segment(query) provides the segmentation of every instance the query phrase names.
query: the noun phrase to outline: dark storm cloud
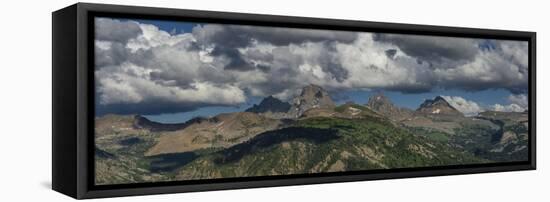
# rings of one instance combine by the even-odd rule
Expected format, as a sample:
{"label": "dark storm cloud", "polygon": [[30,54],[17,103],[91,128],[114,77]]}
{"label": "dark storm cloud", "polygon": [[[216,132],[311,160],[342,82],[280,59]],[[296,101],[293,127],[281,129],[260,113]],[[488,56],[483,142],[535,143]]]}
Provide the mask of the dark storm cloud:
{"label": "dark storm cloud", "polygon": [[323,71],[323,72],[328,73],[330,74],[332,78],[333,78],[339,82],[343,82],[344,81],[348,78],[349,74],[349,72],[343,67],[341,62],[338,57],[336,57],[333,53],[337,51],[335,47],[335,43],[328,43],[330,44],[325,43],[324,48],[321,52],[322,52],[320,56],[316,60],[321,67]]}
{"label": "dark storm cloud", "polygon": [[141,34],[142,31],[137,23],[130,22],[103,18],[96,18],[95,23],[95,36],[96,40],[115,41],[115,42],[126,43],[129,39],[134,38]]}
{"label": "dark storm cloud", "polygon": [[105,49],[101,48],[96,44],[95,49],[95,65],[99,67],[107,66],[120,65],[120,64],[128,59],[128,53],[126,52],[130,51],[125,47],[127,45],[117,42],[112,42],[109,47],[110,48]]}
{"label": "dark storm cloud", "polygon": [[128,103],[102,105],[96,102],[96,116],[102,116],[106,114],[129,114],[152,115],[166,113],[183,112],[196,110],[196,109],[207,106],[200,103],[190,104],[192,103],[187,104],[166,102],[134,103],[136,104]]}
{"label": "dark storm cloud", "polygon": [[351,43],[356,39],[357,35],[355,32],[350,32],[327,30],[315,30],[301,29],[283,28],[261,27],[240,26],[235,29],[235,32],[239,32],[248,33],[249,37],[262,41],[270,43],[274,45],[281,46],[287,45],[292,43],[297,44],[305,42],[336,41],[342,43]]}
{"label": "dark storm cloud", "polygon": [[256,69],[255,68],[255,66],[246,61],[241,54],[236,48],[221,46],[216,46],[211,53],[214,56],[225,56],[231,59],[230,60],[230,61],[224,68],[228,70],[247,71]]}
{"label": "dark storm cloud", "polygon": [[193,29],[193,33],[197,38],[199,44],[206,45],[216,45],[212,53],[216,56],[224,55],[232,60],[225,68],[231,70],[246,71],[255,69],[256,67],[245,60],[242,55],[237,49],[246,47],[250,45],[255,41],[267,43],[278,46],[285,46],[291,44],[300,44],[306,42],[312,42],[333,41],[343,43],[351,43],[357,38],[357,34],[353,32],[334,31],[326,30],[315,30],[287,28],[265,27],[233,25],[219,25],[214,24],[210,25],[198,26]]}
{"label": "dark storm cloud", "polygon": [[204,43],[210,43],[227,47],[232,47],[236,48],[248,46],[254,39],[262,42],[266,42],[278,46],[284,46],[292,43],[296,45],[305,42],[335,41],[343,43],[352,43],[357,37],[357,33],[353,32],[336,31],[328,30],[297,29],[293,28],[263,27],[235,25],[220,25],[213,24],[196,27],[193,30],[193,34],[198,36],[199,42]]}
{"label": "dark storm cloud", "polygon": [[395,49],[389,49],[385,51],[386,56],[391,59],[393,59],[395,55],[397,52],[397,50]]}
{"label": "dark storm cloud", "polygon": [[246,51],[246,54],[248,58],[254,60],[258,60],[270,62],[273,61],[274,56],[273,55],[273,54],[261,52],[262,51],[251,49],[250,49]]}
{"label": "dark storm cloud", "polygon": [[464,63],[474,59],[478,51],[478,46],[475,40],[471,39],[451,37],[439,37],[415,35],[389,34],[376,34],[374,40],[392,43],[397,46],[405,53],[411,56],[416,57],[421,60],[440,65],[446,62],[453,63]]}
{"label": "dark storm cloud", "polygon": [[[518,80],[506,79],[495,79],[487,81],[482,81],[484,80],[473,78],[461,77],[456,79],[450,79],[440,83],[436,86],[442,87],[446,89],[456,89],[473,92],[485,90],[490,89],[505,89],[514,94],[526,94],[528,91],[527,81],[522,80]],[[495,77],[502,76],[497,72],[495,72]]]}

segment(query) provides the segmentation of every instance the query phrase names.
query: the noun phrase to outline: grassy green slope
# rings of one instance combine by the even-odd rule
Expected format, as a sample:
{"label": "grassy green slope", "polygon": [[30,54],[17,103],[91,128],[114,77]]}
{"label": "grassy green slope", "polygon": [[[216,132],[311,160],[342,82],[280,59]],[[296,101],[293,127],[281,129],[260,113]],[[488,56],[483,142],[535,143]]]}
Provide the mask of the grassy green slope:
{"label": "grassy green slope", "polygon": [[293,126],[286,128],[261,134],[249,141],[215,153],[202,156],[182,167],[175,178],[179,180],[232,177],[292,174],[377,169],[432,166],[443,165],[481,163],[485,161],[468,154],[455,150],[442,143],[423,137],[414,135],[408,130],[395,126],[387,120],[374,117],[366,116],[360,119],[330,118],[311,118],[297,121]]}

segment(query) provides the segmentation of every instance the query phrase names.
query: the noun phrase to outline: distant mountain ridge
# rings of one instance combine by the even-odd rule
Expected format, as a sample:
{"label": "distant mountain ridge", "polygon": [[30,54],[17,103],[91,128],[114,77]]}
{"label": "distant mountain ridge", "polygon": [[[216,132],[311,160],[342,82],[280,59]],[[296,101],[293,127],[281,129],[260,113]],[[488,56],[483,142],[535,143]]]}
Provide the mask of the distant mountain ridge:
{"label": "distant mountain ridge", "polygon": [[254,104],[252,107],[245,110],[246,112],[263,113],[270,112],[274,113],[278,112],[285,113],[289,111],[291,107],[290,103],[284,102],[272,96],[269,96],[265,98],[258,104]]}
{"label": "distant mountain ridge", "polygon": [[330,96],[328,92],[321,87],[313,84],[303,87],[299,95],[291,99],[290,102],[284,102],[272,96],[265,97],[259,104],[255,104],[251,107],[245,110],[247,112],[251,112],[261,114],[268,117],[278,119],[295,119],[300,117],[307,111],[311,109],[332,109],[337,106]]}
{"label": "distant mountain ridge", "polygon": [[372,95],[364,105],[351,102],[337,105],[326,90],[316,84],[303,87],[299,95],[286,102],[270,96],[242,112],[223,113],[207,118],[195,118],[183,123],[167,124],[152,121],[141,115],[107,115],[95,118],[96,158],[96,183],[101,184],[183,180],[307,173],[434,166],[525,160],[528,150],[528,113],[513,112],[483,112],[474,117],[466,117],[441,96],[426,100],[415,111],[394,105],[390,99],[381,93]]}
{"label": "distant mountain ridge", "polygon": [[218,147],[223,148],[243,142],[263,132],[279,128],[283,122],[278,120],[269,118],[250,112],[237,112],[235,113],[228,113],[220,114],[214,117],[191,123],[182,130],[173,131],[158,139],[158,142],[146,152],[145,156],[152,156],[162,154],[189,152],[195,150],[213,147]]}
{"label": "distant mountain ridge", "polygon": [[284,102],[272,96],[265,97],[259,104],[255,104],[251,107],[245,110],[246,112],[250,112],[260,114],[263,116],[275,119],[281,119],[290,118],[288,112],[291,108],[292,107],[290,103],[286,102]]}
{"label": "distant mountain ridge", "polygon": [[159,132],[164,131],[175,131],[183,129],[188,126],[194,123],[203,119],[204,118],[195,118],[190,120],[183,123],[176,123],[172,124],[155,122],[148,119],[147,118],[140,115],[135,115],[134,118],[134,127],[138,129],[147,129],[151,131]]}
{"label": "distant mountain ridge", "polygon": [[449,103],[442,97],[438,96],[433,99],[428,99],[424,101],[416,111],[416,113],[427,115],[441,115],[460,116],[464,116],[464,114],[458,110]]}
{"label": "distant mountain ridge", "polygon": [[401,120],[409,118],[412,114],[412,110],[406,108],[402,108],[397,106],[392,103],[390,99],[386,97],[383,93],[378,93],[373,96],[370,97],[366,106],[377,112],[395,120]]}

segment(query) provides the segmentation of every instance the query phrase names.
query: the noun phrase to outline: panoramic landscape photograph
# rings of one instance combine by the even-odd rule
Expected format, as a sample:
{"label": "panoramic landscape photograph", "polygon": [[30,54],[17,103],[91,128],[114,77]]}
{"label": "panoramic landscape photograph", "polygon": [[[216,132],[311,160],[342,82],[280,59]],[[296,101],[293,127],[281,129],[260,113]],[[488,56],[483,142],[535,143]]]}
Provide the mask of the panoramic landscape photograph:
{"label": "panoramic landscape photograph", "polygon": [[95,185],[106,185],[322,173],[465,165],[529,161],[529,143],[528,41],[362,32],[154,20],[97,17],[95,21],[95,71],[95,141]]}

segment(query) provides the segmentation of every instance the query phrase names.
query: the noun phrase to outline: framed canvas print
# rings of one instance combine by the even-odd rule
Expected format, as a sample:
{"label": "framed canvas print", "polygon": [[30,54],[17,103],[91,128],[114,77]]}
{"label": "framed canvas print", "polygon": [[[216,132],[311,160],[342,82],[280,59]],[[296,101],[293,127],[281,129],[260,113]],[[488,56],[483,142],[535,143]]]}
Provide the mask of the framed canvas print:
{"label": "framed canvas print", "polygon": [[526,32],[278,16],[78,3],[53,13],[53,189],[76,198],[89,198],[335,182],[523,170],[535,170],[535,32]]}

